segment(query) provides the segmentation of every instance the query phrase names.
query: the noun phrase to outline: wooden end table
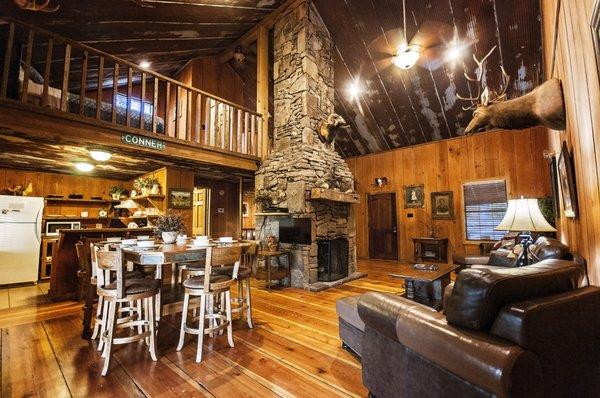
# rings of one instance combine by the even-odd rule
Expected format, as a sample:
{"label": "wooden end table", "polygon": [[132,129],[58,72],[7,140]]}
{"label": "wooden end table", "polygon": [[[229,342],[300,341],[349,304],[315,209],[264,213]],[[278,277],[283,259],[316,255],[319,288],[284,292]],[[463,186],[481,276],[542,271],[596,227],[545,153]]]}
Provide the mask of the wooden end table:
{"label": "wooden end table", "polygon": [[[269,250],[258,250],[257,254],[258,258],[264,258],[266,267],[265,271],[257,267],[256,271],[253,276],[259,280],[265,280],[267,284],[267,290],[270,290],[270,285],[272,280],[276,280],[280,281],[287,277],[288,279],[288,286],[291,286],[291,252],[287,250],[267,251]],[[283,269],[279,267],[272,269],[270,263],[270,259],[274,257],[278,259],[279,264],[279,258],[283,257],[287,257],[287,268]]]}
{"label": "wooden end table", "polygon": [[451,280],[449,275],[459,266],[451,264],[436,264],[439,269],[435,271],[421,270],[413,269],[413,264],[401,264],[397,272],[389,273],[390,277],[396,279],[405,279],[405,291],[403,297],[429,306],[439,311],[443,306],[443,296],[444,290]]}

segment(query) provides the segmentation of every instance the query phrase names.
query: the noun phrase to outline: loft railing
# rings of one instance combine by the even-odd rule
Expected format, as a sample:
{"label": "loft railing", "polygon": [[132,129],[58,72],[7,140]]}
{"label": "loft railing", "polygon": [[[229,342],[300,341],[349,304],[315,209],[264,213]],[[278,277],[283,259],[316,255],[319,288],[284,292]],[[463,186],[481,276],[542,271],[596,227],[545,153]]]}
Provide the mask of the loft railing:
{"label": "loft railing", "polygon": [[262,116],[255,111],[139,66],[133,63],[26,23],[3,17],[0,21],[0,61],[2,68],[0,87],[0,100],[14,101],[75,114],[88,121],[93,120],[105,122],[146,133],[156,133],[193,143],[252,156],[263,157],[263,147]]}

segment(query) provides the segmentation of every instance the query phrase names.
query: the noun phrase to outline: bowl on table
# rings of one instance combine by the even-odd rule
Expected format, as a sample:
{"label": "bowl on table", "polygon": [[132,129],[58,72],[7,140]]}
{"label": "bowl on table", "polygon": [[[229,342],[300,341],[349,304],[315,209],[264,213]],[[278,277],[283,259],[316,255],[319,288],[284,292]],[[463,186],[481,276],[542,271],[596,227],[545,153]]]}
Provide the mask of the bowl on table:
{"label": "bowl on table", "polygon": [[121,242],[122,238],[120,237],[107,237],[106,240],[106,242],[113,243],[117,242]]}
{"label": "bowl on table", "polygon": [[136,239],[141,240],[151,240],[151,237],[148,235],[140,235],[136,237],[138,238]]}
{"label": "bowl on table", "polygon": [[234,241],[233,237],[221,237],[217,240],[221,243],[230,243],[234,242]]}
{"label": "bowl on table", "polygon": [[197,236],[192,242],[193,246],[208,246],[210,243],[208,236]]}
{"label": "bowl on table", "polygon": [[143,248],[150,248],[155,246],[155,242],[152,240],[138,240],[137,242],[137,246]]}
{"label": "bowl on table", "polygon": [[125,246],[127,246],[136,245],[138,241],[137,239],[123,239],[122,241],[121,239],[121,244]]}

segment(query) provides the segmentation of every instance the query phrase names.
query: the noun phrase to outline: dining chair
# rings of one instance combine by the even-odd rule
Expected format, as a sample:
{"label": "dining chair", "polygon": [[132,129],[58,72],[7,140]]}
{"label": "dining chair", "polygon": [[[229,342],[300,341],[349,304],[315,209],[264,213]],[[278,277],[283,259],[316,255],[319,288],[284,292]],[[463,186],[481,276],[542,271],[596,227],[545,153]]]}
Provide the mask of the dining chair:
{"label": "dining chair", "polygon": [[[201,362],[204,334],[212,335],[226,329],[230,347],[234,347],[233,338],[231,304],[231,286],[236,283],[241,259],[241,245],[236,245],[207,247],[203,276],[193,276],[184,280],[184,299],[179,341],[177,351],[183,348],[186,333],[198,335],[196,362]],[[198,328],[194,328],[187,323],[189,304],[191,297],[200,297]],[[217,274],[213,271],[217,266],[234,264],[232,274],[228,275]],[[219,298],[224,305],[224,309],[214,305]],[[208,328],[204,325],[207,320],[209,324]]]}
{"label": "dining chair", "polygon": [[[157,296],[160,290],[161,280],[146,278],[136,278],[128,279],[126,275],[126,263],[123,256],[122,247],[112,251],[102,250],[94,250],[98,269],[115,276],[113,283],[110,276],[102,281],[98,280],[97,291],[107,305],[104,332],[100,335],[105,344],[103,353],[104,361],[101,375],[105,376],[108,372],[113,344],[126,344],[144,339],[148,339],[150,355],[153,361],[157,361],[156,340],[156,328],[155,305]],[[145,316],[135,317],[119,324],[117,313],[117,307],[132,302],[141,302]],[[116,337],[117,326],[124,328],[141,326],[144,330],[135,334],[122,337]]]}

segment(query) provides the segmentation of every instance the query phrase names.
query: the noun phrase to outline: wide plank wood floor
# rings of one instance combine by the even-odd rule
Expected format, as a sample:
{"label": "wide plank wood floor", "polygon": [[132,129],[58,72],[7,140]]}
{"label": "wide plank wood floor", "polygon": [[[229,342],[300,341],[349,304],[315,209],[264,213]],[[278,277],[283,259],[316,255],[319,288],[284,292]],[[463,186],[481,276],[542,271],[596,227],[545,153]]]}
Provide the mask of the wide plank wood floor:
{"label": "wide plank wood floor", "polygon": [[94,342],[81,339],[81,305],[72,303],[39,304],[0,311],[1,383],[2,397],[42,396],[47,397],[138,397],[180,397],[365,397],[368,393],[362,384],[360,361],[341,347],[335,305],[338,298],[370,291],[401,292],[401,283],[388,278],[387,274],[397,268],[394,262],[359,261],[359,269],[368,273],[368,277],[318,293],[289,288],[266,291],[259,282],[252,287],[255,328],[250,330],[244,322],[236,322],[234,326],[235,348],[229,348],[225,336],[205,339],[203,363],[195,363],[196,337],[189,336],[184,349],[178,353],[175,349],[178,336],[179,317],[165,317],[161,324],[159,343],[160,357],[158,362],[151,361],[146,346],[141,343],[116,347],[108,377],[100,376],[102,361]]}

